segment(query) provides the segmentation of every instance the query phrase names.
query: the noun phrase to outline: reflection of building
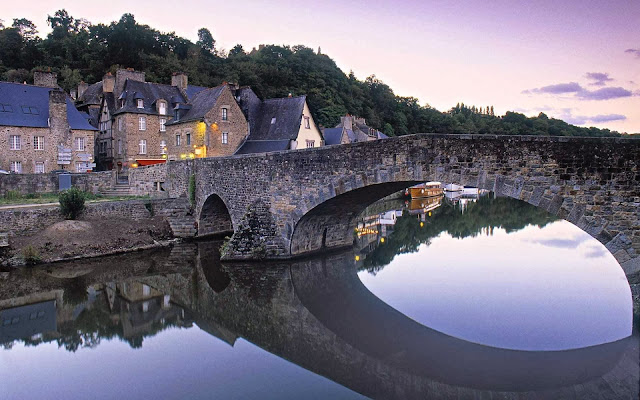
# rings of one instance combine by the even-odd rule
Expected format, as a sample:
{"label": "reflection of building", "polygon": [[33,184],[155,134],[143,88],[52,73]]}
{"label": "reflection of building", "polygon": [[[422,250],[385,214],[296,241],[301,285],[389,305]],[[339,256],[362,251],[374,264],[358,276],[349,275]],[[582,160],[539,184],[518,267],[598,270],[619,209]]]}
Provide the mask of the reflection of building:
{"label": "reflection of building", "polygon": [[490,193],[488,190],[483,189],[479,189],[475,187],[463,187],[461,190],[452,192],[452,191],[445,192],[445,196],[448,201],[458,208],[463,212],[465,211],[469,203],[476,202],[481,197],[485,196]]}
{"label": "reflection of building", "polygon": [[43,293],[36,293],[20,299],[12,299],[10,303],[0,302],[0,344],[7,344],[19,340],[34,344],[57,341],[72,351],[79,347],[90,347],[96,345],[102,336],[109,338],[116,336],[125,339],[133,345],[141,345],[143,337],[152,335],[171,326],[191,326],[191,321],[186,318],[184,309],[172,302],[170,296],[138,281],[127,281],[120,283],[109,283],[78,289],[85,292],[84,300],[77,304],[63,301],[69,294],[66,289]]}

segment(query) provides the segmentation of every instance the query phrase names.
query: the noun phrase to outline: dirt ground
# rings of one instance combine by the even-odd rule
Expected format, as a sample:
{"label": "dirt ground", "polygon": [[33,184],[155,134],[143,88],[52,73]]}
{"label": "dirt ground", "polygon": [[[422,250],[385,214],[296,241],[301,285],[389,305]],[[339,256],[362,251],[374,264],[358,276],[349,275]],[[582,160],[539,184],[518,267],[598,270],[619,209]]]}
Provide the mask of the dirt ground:
{"label": "dirt ground", "polygon": [[94,219],[73,221],[69,220],[59,222],[35,234],[28,236],[11,238],[8,258],[18,258],[23,257],[30,251],[26,250],[30,245],[34,250],[30,253],[43,262],[47,262],[60,259],[109,253],[152,245],[161,240],[166,240],[172,237],[169,225],[162,217],[154,217],[149,219],[134,221],[122,218]]}

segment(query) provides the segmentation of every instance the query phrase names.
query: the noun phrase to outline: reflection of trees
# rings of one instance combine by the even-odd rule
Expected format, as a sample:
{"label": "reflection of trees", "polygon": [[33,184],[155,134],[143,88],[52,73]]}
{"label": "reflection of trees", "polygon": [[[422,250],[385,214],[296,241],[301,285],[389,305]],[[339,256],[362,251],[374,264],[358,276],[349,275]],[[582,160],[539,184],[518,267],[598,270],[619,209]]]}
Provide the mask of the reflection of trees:
{"label": "reflection of trees", "polygon": [[362,264],[361,270],[366,270],[374,273],[381,270],[392,261],[395,255],[415,252],[421,244],[430,244],[430,240],[445,232],[455,238],[475,237],[487,228],[490,232],[495,228],[501,228],[509,232],[519,230],[529,225],[535,225],[541,227],[557,219],[544,210],[523,202],[509,198],[497,198],[481,197],[477,202],[468,204],[464,212],[445,201],[442,206],[434,210],[431,217],[421,227],[419,219],[405,212],[402,217],[398,218],[392,232],[386,240],[385,244],[379,246],[369,254]]}

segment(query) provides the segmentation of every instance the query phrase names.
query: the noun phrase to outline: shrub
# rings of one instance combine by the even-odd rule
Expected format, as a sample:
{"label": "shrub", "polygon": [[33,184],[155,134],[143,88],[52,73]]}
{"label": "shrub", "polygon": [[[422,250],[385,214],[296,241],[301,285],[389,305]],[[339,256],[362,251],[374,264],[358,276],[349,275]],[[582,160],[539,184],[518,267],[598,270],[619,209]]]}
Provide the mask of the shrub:
{"label": "shrub", "polygon": [[22,249],[22,253],[23,257],[24,260],[27,265],[33,265],[39,263],[41,260],[40,255],[37,249],[35,249],[32,245],[28,245]]}
{"label": "shrub", "polygon": [[61,211],[65,219],[69,219],[74,220],[84,211],[85,205],[86,194],[78,188],[73,187],[69,189],[59,193],[59,199]]}
{"label": "shrub", "polygon": [[4,198],[8,200],[16,200],[22,198],[22,196],[19,191],[10,190],[5,193]]}

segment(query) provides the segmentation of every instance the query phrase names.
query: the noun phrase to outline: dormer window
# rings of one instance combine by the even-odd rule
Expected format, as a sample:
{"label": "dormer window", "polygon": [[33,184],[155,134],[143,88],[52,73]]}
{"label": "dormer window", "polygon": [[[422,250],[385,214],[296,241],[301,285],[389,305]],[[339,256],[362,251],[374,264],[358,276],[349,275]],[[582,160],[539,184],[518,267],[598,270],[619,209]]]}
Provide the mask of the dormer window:
{"label": "dormer window", "polygon": [[137,108],[140,109],[144,108],[144,103],[143,99],[137,99]]}
{"label": "dormer window", "polygon": [[123,98],[121,99],[120,100],[120,108],[123,108],[125,105],[125,99]]}
{"label": "dormer window", "polygon": [[166,115],[167,111],[167,106],[165,102],[163,101],[162,101],[158,103],[158,113],[161,115]]}

